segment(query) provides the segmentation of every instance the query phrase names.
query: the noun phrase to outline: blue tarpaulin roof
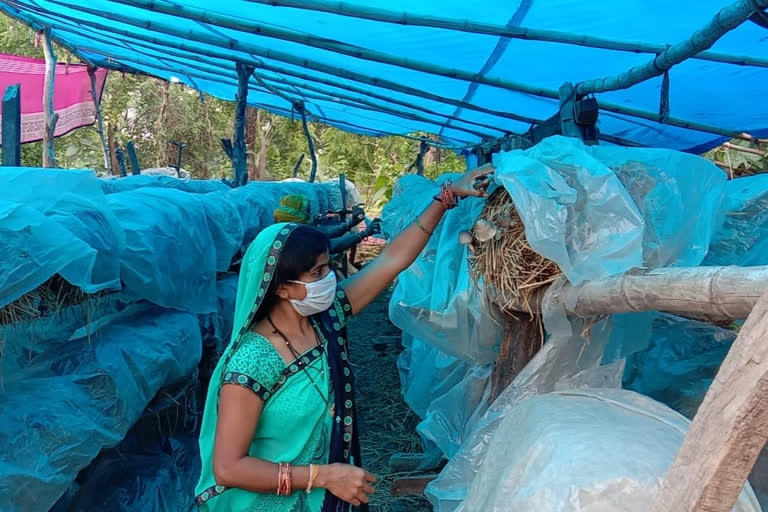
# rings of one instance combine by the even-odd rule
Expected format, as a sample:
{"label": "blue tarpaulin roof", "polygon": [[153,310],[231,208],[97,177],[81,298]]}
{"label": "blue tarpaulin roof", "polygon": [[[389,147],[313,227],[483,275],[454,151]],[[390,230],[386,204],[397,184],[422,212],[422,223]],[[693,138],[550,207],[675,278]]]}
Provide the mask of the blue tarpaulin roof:
{"label": "blue tarpaulin roof", "polygon": [[[434,1],[373,0],[338,2],[323,0],[291,1],[225,0],[5,0],[0,9],[40,29],[50,26],[54,39],[95,65],[149,74],[179,81],[222,99],[233,100],[237,89],[236,61],[253,65],[256,69],[250,83],[248,103],[290,116],[295,102],[303,102],[312,117],[353,132],[375,135],[427,132],[441,135],[444,143],[458,147],[513,133],[520,133],[557,113],[559,102],[552,94],[565,82],[577,83],[618,74],[653,60],[655,51],[689,38],[727,5],[723,0],[623,0],[612,2],[597,0]],[[709,132],[665,124],[617,111],[631,108],[655,119],[660,110],[663,79],[661,75],[626,89],[597,94],[600,105],[614,104],[615,109],[601,110],[599,126],[602,133],[644,145],[700,152],[721,142],[728,131],[763,137],[768,135],[768,103],[764,102],[768,73],[768,31],[760,12],[718,40],[710,50],[721,57],[714,59],[688,59],[669,71],[669,117],[683,124],[694,123],[720,129]],[[506,26],[515,29],[515,38],[486,33]],[[641,50],[633,51],[611,49],[604,46]],[[559,42],[576,40],[588,45]]]}

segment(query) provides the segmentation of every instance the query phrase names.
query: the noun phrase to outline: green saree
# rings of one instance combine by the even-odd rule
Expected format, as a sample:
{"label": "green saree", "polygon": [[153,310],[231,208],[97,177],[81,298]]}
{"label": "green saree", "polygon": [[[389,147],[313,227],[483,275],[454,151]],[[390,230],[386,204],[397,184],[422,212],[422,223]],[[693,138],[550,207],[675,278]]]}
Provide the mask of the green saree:
{"label": "green saree", "polygon": [[342,289],[338,288],[336,300],[329,310],[311,317],[310,321],[322,340],[322,347],[310,349],[288,365],[268,340],[250,330],[254,316],[270,284],[284,244],[297,224],[274,224],[260,233],[246,252],[240,272],[232,340],[215,369],[208,392],[199,441],[202,463],[202,469],[195,500],[201,512],[346,512],[351,507],[323,489],[314,489],[309,495],[302,489],[296,489],[288,496],[258,493],[217,485],[213,473],[213,455],[220,389],[224,384],[239,385],[250,389],[264,401],[264,407],[248,455],[273,462],[289,462],[293,465],[323,464],[338,462],[359,464],[359,444],[354,423],[353,385],[348,356],[345,326],[351,315],[351,308]]}

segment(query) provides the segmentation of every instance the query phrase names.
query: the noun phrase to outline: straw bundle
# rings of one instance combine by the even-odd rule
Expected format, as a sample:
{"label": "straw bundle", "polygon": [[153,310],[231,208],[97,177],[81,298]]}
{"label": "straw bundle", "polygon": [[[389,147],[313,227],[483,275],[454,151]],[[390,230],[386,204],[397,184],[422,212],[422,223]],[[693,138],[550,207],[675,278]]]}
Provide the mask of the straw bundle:
{"label": "straw bundle", "polygon": [[5,306],[0,309],[0,325],[9,325],[57,313],[64,308],[85,302],[95,296],[87,293],[69,283],[58,275],[54,276],[37,288]]}
{"label": "straw bundle", "polygon": [[484,280],[486,293],[492,289],[495,300],[504,312],[511,312],[513,304],[523,304],[529,314],[534,312],[530,305],[530,299],[537,290],[555,281],[562,273],[555,263],[544,258],[530,248],[525,237],[525,227],[507,191],[502,186],[491,195],[472,229],[471,240],[464,240],[470,244],[470,273],[476,282],[481,276]]}

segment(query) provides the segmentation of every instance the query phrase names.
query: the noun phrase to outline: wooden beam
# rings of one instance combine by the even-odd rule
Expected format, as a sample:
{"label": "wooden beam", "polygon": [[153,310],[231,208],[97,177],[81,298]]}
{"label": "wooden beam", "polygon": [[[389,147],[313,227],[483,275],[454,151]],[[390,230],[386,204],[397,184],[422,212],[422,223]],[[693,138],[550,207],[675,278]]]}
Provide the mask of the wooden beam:
{"label": "wooden beam", "polygon": [[652,508],[652,512],[730,512],[735,504],[751,470],[768,437],[768,289],[747,319],[696,414]]}
{"label": "wooden beam", "polygon": [[131,169],[133,175],[141,175],[141,167],[138,158],[134,143],[131,141],[129,141],[125,144]]}
{"label": "wooden beam", "polygon": [[97,129],[102,147],[104,162],[104,168],[107,175],[112,175],[112,169],[109,146],[105,135],[102,112],[100,104],[100,97],[97,90],[97,82],[95,73],[96,68],[89,66],[88,69],[88,73],[90,78],[92,99],[96,112]]}
{"label": "wooden beam", "polygon": [[56,62],[56,58],[51,37],[51,32],[50,28],[46,28],[41,33],[43,40],[43,48],[45,60],[45,77],[43,97],[43,102],[45,121],[43,140],[43,167],[56,167],[54,141],[55,128],[59,115],[54,112],[54,93]]}
{"label": "wooden beam", "polygon": [[549,287],[544,286],[536,290],[527,305],[504,296],[487,285],[486,290],[491,300],[507,311],[527,312],[529,306],[534,314],[540,312],[544,293],[550,293],[553,286],[557,302],[564,305],[569,313],[581,317],[591,317],[596,315],[655,310],[710,321],[720,321],[746,318],[763,292],[768,286],[768,266],[741,267],[731,266],[707,267],[676,267],[653,269],[635,269],[626,273],[601,280],[586,282],[574,287],[562,276]]}
{"label": "wooden beam", "polygon": [[248,89],[248,82],[254,70],[254,68],[238,63],[236,69],[238,80],[238,87],[236,96],[233,152],[233,163],[235,178],[235,182],[237,186],[242,186],[246,185],[248,180],[247,169],[247,151],[245,137]]}
{"label": "wooden beam", "polygon": [[747,153],[755,155],[762,157],[767,157],[768,153],[755,148],[744,147],[740,146],[727,142],[722,145],[723,149],[724,148],[740,152]]}
{"label": "wooden beam", "polygon": [[746,21],[756,10],[768,7],[768,0],[739,0],[721,9],[710,22],[685,40],[667,48],[648,62],[640,66],[636,66],[623,73],[599,79],[585,81],[577,85],[576,90],[580,98],[588,94],[625,89],[654,77],[662,75],[674,66],[709,48],[723,36]]}
{"label": "wooden beam", "polygon": [[2,126],[0,129],[2,132],[2,165],[17,167],[21,166],[21,118],[20,85],[18,84],[7,86],[2,99]]}

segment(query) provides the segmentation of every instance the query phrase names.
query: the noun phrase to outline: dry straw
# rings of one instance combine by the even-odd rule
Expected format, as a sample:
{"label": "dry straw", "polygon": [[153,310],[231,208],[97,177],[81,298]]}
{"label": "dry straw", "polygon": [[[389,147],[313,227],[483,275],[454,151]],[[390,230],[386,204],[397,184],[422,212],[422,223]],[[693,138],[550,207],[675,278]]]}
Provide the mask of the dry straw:
{"label": "dry straw", "polygon": [[[556,280],[562,273],[555,263],[546,259],[531,249],[525,237],[525,227],[507,191],[501,186],[489,198],[472,230],[472,241],[469,254],[471,275],[476,282],[481,276],[484,280],[486,291],[493,290],[496,301],[503,311],[510,312],[519,310],[521,304],[527,313],[534,313],[529,302],[536,291]],[[493,236],[485,241],[480,241],[489,235],[489,228]]]}

